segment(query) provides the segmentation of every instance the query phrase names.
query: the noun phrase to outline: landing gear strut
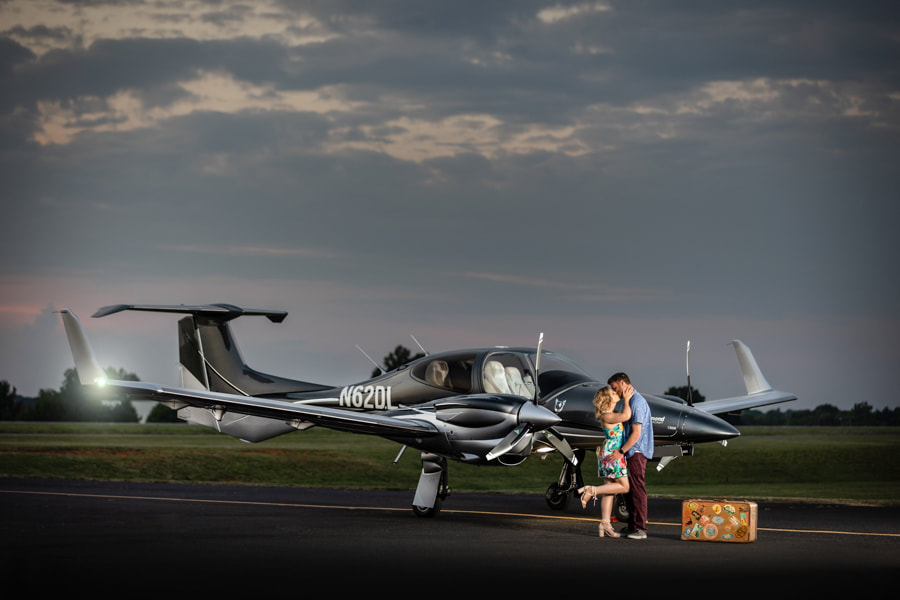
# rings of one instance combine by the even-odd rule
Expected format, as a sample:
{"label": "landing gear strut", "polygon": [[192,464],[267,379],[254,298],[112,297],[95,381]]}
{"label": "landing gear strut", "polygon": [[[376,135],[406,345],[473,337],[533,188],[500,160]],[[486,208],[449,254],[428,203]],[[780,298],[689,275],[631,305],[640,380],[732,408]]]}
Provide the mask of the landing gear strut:
{"label": "landing gear strut", "polygon": [[550,508],[556,510],[563,510],[566,506],[570,496],[577,495],[577,490],[584,486],[581,470],[581,466],[585,453],[583,449],[575,449],[575,456],[577,460],[577,464],[573,464],[567,460],[563,461],[563,466],[558,480],[549,486],[545,494],[545,500]]}
{"label": "landing gear strut", "polygon": [[444,499],[450,495],[450,489],[448,485],[447,462],[445,458],[434,454],[423,452],[421,456],[422,464],[422,470],[412,506],[414,514],[420,517],[434,517],[439,513]]}

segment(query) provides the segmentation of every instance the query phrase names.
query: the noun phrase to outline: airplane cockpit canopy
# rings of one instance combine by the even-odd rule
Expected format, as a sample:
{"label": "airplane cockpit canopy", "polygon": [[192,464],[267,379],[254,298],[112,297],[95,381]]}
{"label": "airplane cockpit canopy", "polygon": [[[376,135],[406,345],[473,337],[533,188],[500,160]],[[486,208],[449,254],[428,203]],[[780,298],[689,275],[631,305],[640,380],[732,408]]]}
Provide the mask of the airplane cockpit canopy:
{"label": "airplane cockpit canopy", "polygon": [[[535,353],[498,348],[485,354],[473,351],[436,355],[422,360],[413,367],[412,376],[433,386],[465,394],[482,391],[489,393],[512,394],[532,399],[535,393],[534,378]],[[567,358],[551,352],[542,352],[539,377],[541,396],[565,386],[595,380],[591,375]],[[480,376],[481,380],[476,382],[473,376]],[[480,361],[481,369],[475,368]]]}
{"label": "airplane cockpit canopy", "polygon": [[472,392],[472,371],[477,356],[473,351],[449,355],[445,354],[436,356],[428,360],[424,360],[415,366],[412,372],[413,376],[431,385],[466,394]]}
{"label": "airplane cockpit canopy", "polygon": [[[542,397],[549,393],[564,387],[568,387],[583,382],[593,382],[597,379],[565,356],[550,352],[542,352],[539,367],[539,375],[538,380],[540,391]],[[529,357],[533,364],[536,360],[536,353],[531,353]]]}

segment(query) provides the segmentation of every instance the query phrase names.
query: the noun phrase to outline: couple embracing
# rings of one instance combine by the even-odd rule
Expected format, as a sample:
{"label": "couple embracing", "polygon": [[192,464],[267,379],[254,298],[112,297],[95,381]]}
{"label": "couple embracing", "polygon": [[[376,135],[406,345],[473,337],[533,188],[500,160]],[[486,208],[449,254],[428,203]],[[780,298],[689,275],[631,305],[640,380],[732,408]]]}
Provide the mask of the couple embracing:
{"label": "couple embracing", "polygon": [[[628,527],[624,532],[629,539],[646,539],[647,499],[645,484],[646,463],[653,455],[653,431],[649,406],[641,394],[636,391],[625,373],[617,373],[609,378],[608,385],[603,387],[595,394],[593,402],[597,419],[602,423],[606,438],[604,444],[597,448],[598,460],[598,475],[606,482],[601,486],[586,486],[580,489],[582,505],[586,507],[588,501],[601,495],[601,523],[599,527],[599,536],[620,537],[611,527],[611,514],[615,495],[623,493],[629,513]],[[614,412],[619,399],[623,400],[623,412]]]}

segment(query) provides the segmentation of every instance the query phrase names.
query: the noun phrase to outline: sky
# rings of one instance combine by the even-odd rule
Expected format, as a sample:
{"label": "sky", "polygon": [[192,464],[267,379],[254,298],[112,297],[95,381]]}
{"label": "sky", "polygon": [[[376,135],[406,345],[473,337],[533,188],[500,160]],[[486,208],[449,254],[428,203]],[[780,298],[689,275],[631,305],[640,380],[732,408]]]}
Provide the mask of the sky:
{"label": "sky", "polygon": [[894,373],[900,364],[897,229],[900,222],[900,5],[886,2],[556,1],[460,1],[0,0],[0,375],[25,396],[60,387],[72,360],[57,311],[66,307],[79,315],[102,365],[126,369],[144,381],[176,383],[176,316],[132,311],[94,319],[96,309],[111,304],[220,303],[289,311],[282,324],[251,316],[232,322],[246,361],[258,371],[340,386],[367,378],[376,361],[399,345],[431,352],[480,346],[545,344],[602,378],[626,370],[640,391],[655,394],[686,383],[688,340],[691,384],[709,399],[745,393],[731,340],[747,343],[772,386],[800,397],[781,410],[868,403],[875,409],[898,406]]}

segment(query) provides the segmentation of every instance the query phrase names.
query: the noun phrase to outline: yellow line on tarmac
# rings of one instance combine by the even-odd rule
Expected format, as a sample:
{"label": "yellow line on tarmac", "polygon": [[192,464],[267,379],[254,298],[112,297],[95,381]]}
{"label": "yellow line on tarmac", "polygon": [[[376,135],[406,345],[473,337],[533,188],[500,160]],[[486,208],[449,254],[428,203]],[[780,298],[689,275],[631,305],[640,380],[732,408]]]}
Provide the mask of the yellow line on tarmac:
{"label": "yellow line on tarmac", "polygon": [[[410,508],[397,508],[366,506],[332,505],[268,502],[231,500],[199,499],[146,496],[99,494],[64,492],[44,492],[40,491],[0,490],[0,493],[111,499],[142,500],[209,504],[222,504],[256,506],[268,506],[306,508],[406,512]],[[445,513],[484,515],[546,519],[600,522],[597,518],[557,515],[541,515],[522,513],[453,509],[441,509]],[[815,530],[772,528],[758,528],[758,531],[793,533],[822,534],[887,537],[900,538],[900,533],[872,533],[826,530]],[[649,525],[681,527],[680,523],[658,522],[650,521]]]}

